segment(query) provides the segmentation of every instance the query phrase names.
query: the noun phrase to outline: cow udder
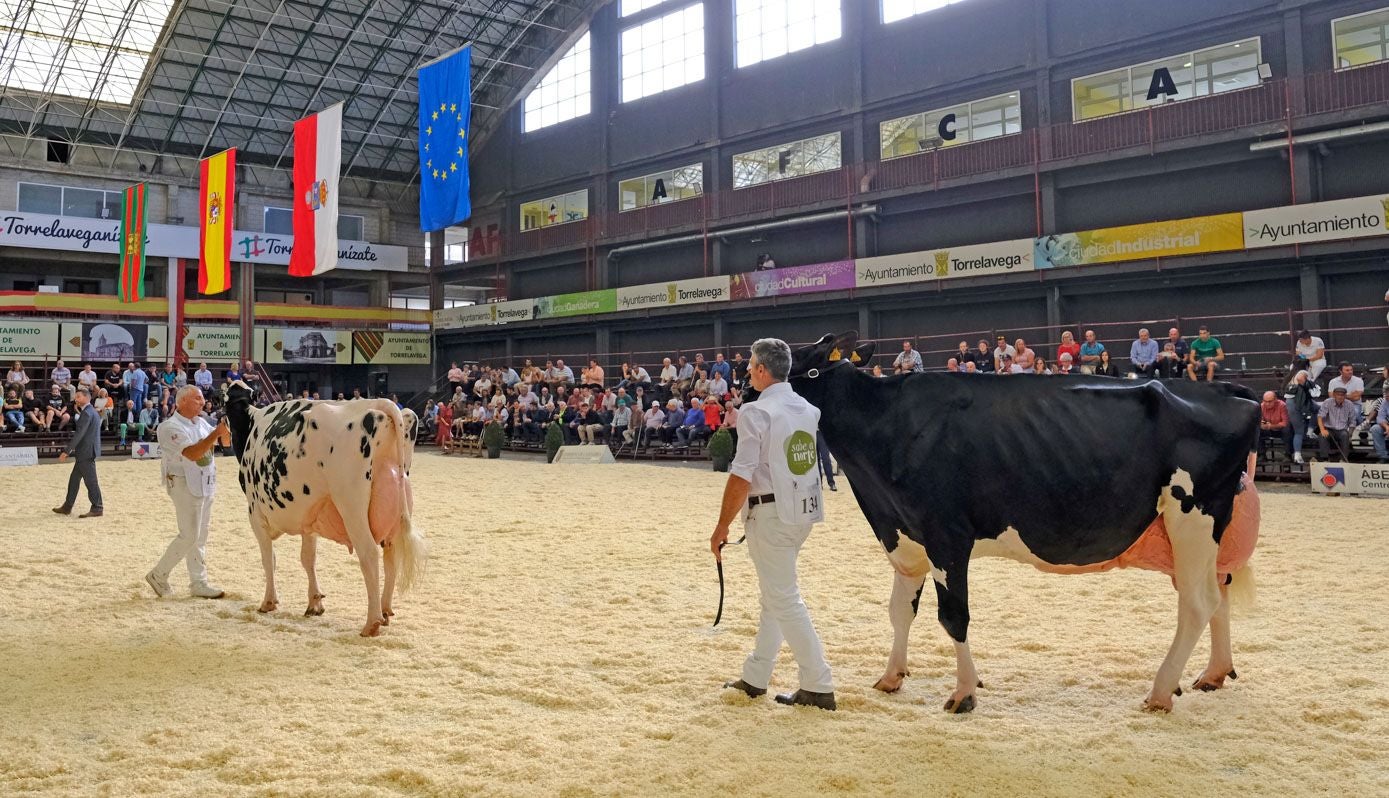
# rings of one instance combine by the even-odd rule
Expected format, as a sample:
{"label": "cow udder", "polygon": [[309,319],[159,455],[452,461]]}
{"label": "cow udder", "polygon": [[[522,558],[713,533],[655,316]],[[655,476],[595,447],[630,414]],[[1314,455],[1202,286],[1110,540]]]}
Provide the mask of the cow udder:
{"label": "cow udder", "polygon": [[[388,544],[401,530],[403,517],[412,505],[409,483],[400,464],[377,463],[371,483],[368,513],[368,523],[376,544]],[[353,549],[341,513],[331,497],[314,504],[306,514],[305,531],[347,546],[350,553]]]}

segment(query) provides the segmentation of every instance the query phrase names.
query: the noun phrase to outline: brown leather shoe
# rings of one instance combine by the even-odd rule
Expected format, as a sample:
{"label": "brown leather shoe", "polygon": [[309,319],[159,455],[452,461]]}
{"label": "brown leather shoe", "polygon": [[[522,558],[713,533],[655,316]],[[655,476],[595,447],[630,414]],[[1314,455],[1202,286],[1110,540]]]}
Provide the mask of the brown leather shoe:
{"label": "brown leather shoe", "polygon": [[62,506],[52,508],[52,511],[57,514],[64,515],[71,515],[71,508],[61,507]]}
{"label": "brown leather shoe", "polygon": [[767,690],[764,688],[757,688],[748,684],[741,679],[724,683],[723,687],[726,689],[736,689],[741,691],[746,694],[749,698],[758,698],[766,694]]}
{"label": "brown leather shoe", "polygon": [[85,513],[79,515],[78,518],[95,518],[103,516],[103,510],[93,509]]}
{"label": "brown leather shoe", "polygon": [[775,696],[775,701],[780,704],[796,706],[809,706],[835,712],[837,706],[833,692],[820,693],[804,690],[798,690],[793,694],[779,694]]}

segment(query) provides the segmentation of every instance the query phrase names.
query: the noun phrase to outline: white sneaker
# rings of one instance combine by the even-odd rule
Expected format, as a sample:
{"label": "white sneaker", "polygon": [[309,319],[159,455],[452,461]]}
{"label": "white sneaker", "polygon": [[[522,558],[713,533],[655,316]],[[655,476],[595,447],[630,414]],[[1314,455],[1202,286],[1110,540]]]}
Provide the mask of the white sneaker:
{"label": "white sneaker", "polygon": [[172,589],[166,578],[161,578],[153,570],[145,576],[145,580],[160,599],[168,596],[172,593]]}
{"label": "white sneaker", "polygon": [[1295,452],[1293,458],[1293,462],[1297,464],[1303,464],[1304,462],[1303,457],[1301,452]]}
{"label": "white sneaker", "polygon": [[195,597],[199,597],[209,599],[219,599],[224,596],[224,592],[220,587],[204,582],[202,583],[192,583],[190,586],[190,593]]}

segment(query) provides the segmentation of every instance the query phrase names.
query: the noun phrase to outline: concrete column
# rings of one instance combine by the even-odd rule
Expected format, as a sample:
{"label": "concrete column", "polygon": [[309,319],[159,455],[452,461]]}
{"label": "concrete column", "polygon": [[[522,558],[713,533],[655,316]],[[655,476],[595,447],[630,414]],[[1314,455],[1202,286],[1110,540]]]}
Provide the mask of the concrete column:
{"label": "concrete column", "polygon": [[390,282],[389,273],[383,272],[373,273],[369,289],[369,303],[371,307],[381,308],[390,307]]}
{"label": "concrete column", "polygon": [[716,316],[712,323],[713,347],[715,351],[721,351],[724,346],[724,323],[721,316]]}
{"label": "concrete column", "polygon": [[1060,286],[1053,285],[1048,287],[1046,295],[1046,306],[1047,326],[1054,331],[1060,328],[1063,323],[1063,299]]}
{"label": "concrete column", "polygon": [[876,314],[867,305],[860,305],[858,309],[858,333],[860,339],[875,339],[878,333]]}
{"label": "concrete column", "polygon": [[436,311],[444,308],[444,285],[441,272],[444,266],[445,253],[444,248],[444,231],[440,230],[428,233],[430,245],[429,262],[428,266],[430,270],[430,308]]}
{"label": "concrete column", "polygon": [[1054,177],[1051,173],[1040,175],[1038,183],[1038,199],[1040,207],[1040,235],[1049,235],[1058,231],[1057,212],[1057,200]]}
{"label": "concrete column", "polygon": [[[1315,265],[1301,265],[1299,276],[1301,305],[1303,325],[1309,329],[1324,328],[1324,322],[1322,314],[1318,311],[1322,310],[1324,303],[1322,292],[1322,281]],[[1295,334],[1294,330],[1289,334]]]}

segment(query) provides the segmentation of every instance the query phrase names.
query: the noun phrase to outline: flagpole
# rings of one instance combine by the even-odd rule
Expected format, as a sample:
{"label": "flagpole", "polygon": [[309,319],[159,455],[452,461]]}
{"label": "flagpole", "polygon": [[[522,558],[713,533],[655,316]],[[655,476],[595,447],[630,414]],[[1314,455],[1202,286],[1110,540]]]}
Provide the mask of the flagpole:
{"label": "flagpole", "polygon": [[240,280],[239,298],[241,337],[241,359],[245,361],[254,357],[253,337],[254,323],[254,300],[255,294],[254,263],[244,262],[238,264]]}
{"label": "flagpole", "polygon": [[444,60],[465,49],[472,46],[473,42],[470,40],[465,43],[435,57],[430,60],[419,65],[416,69],[422,69]]}
{"label": "flagpole", "polygon": [[183,326],[185,318],[184,305],[185,301],[187,260],[180,258],[169,258],[167,295],[168,301],[166,347],[172,347],[169,358],[176,367],[183,363],[186,356],[183,349]]}

